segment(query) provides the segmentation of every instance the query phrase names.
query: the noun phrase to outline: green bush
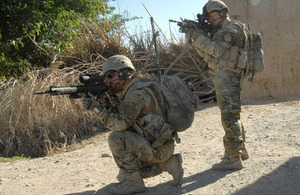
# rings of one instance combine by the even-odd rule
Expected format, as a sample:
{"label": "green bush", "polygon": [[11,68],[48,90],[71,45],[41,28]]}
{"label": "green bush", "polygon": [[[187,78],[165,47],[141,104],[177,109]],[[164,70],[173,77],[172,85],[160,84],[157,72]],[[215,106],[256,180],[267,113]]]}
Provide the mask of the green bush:
{"label": "green bush", "polygon": [[11,77],[17,77],[28,71],[31,67],[48,67],[56,54],[65,52],[66,47],[72,47],[74,42],[83,30],[82,21],[90,20],[100,25],[106,17],[110,18],[121,27],[127,20],[120,15],[111,14],[114,8],[107,5],[107,1],[103,0],[66,0],[62,1],[56,0],[42,0],[36,1],[20,0],[0,1],[0,52],[1,62],[0,71],[0,79],[4,80]]}

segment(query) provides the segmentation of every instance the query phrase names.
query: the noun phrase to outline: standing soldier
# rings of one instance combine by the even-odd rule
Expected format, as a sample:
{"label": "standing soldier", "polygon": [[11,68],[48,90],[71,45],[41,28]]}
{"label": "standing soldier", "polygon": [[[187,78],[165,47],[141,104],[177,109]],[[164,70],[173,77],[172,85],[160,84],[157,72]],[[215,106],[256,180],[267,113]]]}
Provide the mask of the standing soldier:
{"label": "standing soldier", "polygon": [[105,108],[103,100],[98,101],[93,97],[84,98],[83,104],[86,109],[95,111],[103,124],[113,132],[108,137],[109,146],[115,161],[119,169],[119,174],[116,178],[121,182],[111,187],[111,192],[115,194],[129,194],[142,192],[146,189],[142,178],[152,177],[166,171],[173,176],[173,184],[178,186],[183,176],[182,159],[180,154],[174,154],[174,134],[173,127],[167,123],[163,116],[162,111],[154,97],[149,91],[142,88],[144,82],[148,80],[147,76],[137,75],[134,67],[132,63],[126,56],[120,55],[114,55],[106,60],[103,66],[102,74],[104,75],[106,83],[110,86],[110,91],[118,97],[120,102],[116,110]]}
{"label": "standing soldier", "polygon": [[213,28],[213,33],[211,37],[206,36],[198,30],[190,29],[187,33],[187,38],[193,40],[192,44],[200,55],[208,65],[213,76],[214,85],[216,93],[217,101],[219,107],[221,111],[221,117],[222,125],[225,131],[225,136],[223,137],[223,141],[225,152],[223,160],[219,163],[212,166],[212,169],[217,170],[238,170],[243,168],[242,160],[245,160],[249,158],[248,153],[245,147],[245,133],[242,122],[240,120],[241,104],[240,97],[240,93],[244,76],[244,58],[240,55],[247,53],[248,36],[245,30],[245,26],[241,22],[230,20],[228,15],[229,9],[224,2],[217,0],[209,0],[203,8],[203,15]]}

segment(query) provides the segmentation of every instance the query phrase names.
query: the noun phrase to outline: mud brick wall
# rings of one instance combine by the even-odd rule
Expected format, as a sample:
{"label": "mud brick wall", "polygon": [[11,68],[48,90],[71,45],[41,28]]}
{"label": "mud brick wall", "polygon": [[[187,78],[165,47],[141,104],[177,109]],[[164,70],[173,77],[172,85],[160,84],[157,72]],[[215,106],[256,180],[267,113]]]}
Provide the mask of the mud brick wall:
{"label": "mud brick wall", "polygon": [[224,0],[230,9],[230,13],[229,14],[231,19],[237,19],[248,25],[249,21],[252,32],[259,32],[263,35],[264,47],[265,71],[256,75],[253,84],[245,79],[243,86],[242,98],[255,98],[273,96],[271,97],[290,96],[295,96],[300,95],[300,12],[300,0],[228,0]]}

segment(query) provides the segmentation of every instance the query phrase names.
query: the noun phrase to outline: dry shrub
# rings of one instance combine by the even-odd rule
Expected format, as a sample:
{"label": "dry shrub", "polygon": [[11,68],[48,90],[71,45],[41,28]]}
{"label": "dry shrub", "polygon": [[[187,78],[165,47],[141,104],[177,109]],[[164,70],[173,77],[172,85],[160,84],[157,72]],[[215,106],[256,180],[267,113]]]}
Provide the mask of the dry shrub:
{"label": "dry shrub", "polygon": [[128,53],[128,49],[122,44],[121,36],[118,31],[117,33],[116,29],[112,27],[110,21],[107,19],[103,25],[99,25],[90,20],[86,21],[82,21],[82,26],[83,24],[84,29],[81,33],[80,39],[76,40],[73,46],[68,49],[68,54],[67,58],[71,59],[71,65],[77,64],[78,60],[81,62],[95,62],[99,60],[101,61],[113,55],[118,54],[124,54]]}
{"label": "dry shrub", "polygon": [[172,75],[176,75],[181,78],[187,82],[191,82],[194,86],[197,93],[200,99],[212,99],[209,97],[213,97],[214,93],[214,88],[212,82],[211,77],[206,70],[206,65],[202,58],[197,54],[196,50],[189,45],[181,42],[177,44],[168,42],[162,40],[163,36],[157,39],[158,57],[158,61],[157,63],[156,56],[154,50],[154,46],[153,42],[152,35],[148,34],[147,36],[131,37],[131,40],[136,40],[133,43],[134,49],[129,56],[135,65],[135,67],[139,68],[143,73],[157,73],[158,67],[158,63],[159,65],[161,70],[161,74]]}
{"label": "dry shrub", "polygon": [[[101,71],[101,65],[107,57],[117,54],[123,54],[129,57],[137,69],[144,73],[157,73],[157,64],[152,35],[148,33],[130,36],[122,31],[122,29],[113,29],[109,20],[104,26],[98,26],[90,21],[82,23],[85,27],[80,39],[75,41],[74,46],[70,47],[67,56],[57,56],[57,60],[62,60],[64,64],[59,61],[53,62],[49,69],[36,70],[23,76],[23,78],[16,80],[13,79],[6,83],[1,83],[0,90],[0,107],[1,111],[0,116],[1,121],[0,128],[0,156],[9,156],[22,155],[34,157],[54,154],[58,152],[66,150],[69,145],[78,139],[82,139],[87,135],[92,135],[101,131],[105,130],[99,122],[92,112],[87,112],[82,108],[81,99],[70,99],[66,96],[33,95],[33,91],[46,90],[51,86],[64,86],[80,84],[78,80],[79,76],[85,74],[88,70],[99,74]],[[182,43],[177,44],[168,42],[159,35],[157,42],[159,63],[163,74],[174,74],[185,80],[194,84],[197,93],[200,98],[210,98],[213,94],[213,87],[209,76],[205,70],[205,65],[195,50]]]}
{"label": "dry shrub", "polygon": [[[86,72],[80,71],[83,67],[77,67],[75,68],[68,68],[52,70],[51,68],[38,71],[34,71],[24,76],[19,80],[12,80],[8,83],[2,84],[0,92],[0,106],[1,110],[0,117],[2,121],[0,127],[0,151],[2,156],[24,155],[33,157],[40,156],[47,154],[52,154],[59,150],[65,150],[70,143],[77,139],[82,139],[84,135],[93,134],[94,132],[104,130],[103,126],[99,123],[91,112],[86,112],[82,107],[80,99],[70,99],[66,96],[33,95],[33,92],[43,89],[47,90],[51,86],[62,86],[79,84],[78,77]],[[84,64],[84,69],[96,69],[93,64]]]}

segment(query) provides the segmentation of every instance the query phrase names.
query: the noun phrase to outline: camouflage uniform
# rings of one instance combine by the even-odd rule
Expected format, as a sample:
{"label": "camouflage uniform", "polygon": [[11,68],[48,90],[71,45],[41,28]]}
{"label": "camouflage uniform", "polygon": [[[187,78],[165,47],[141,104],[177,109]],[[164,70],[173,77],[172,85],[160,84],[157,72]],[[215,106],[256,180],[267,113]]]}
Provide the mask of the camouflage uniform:
{"label": "camouflage uniform", "polygon": [[120,169],[117,178],[120,182],[113,185],[110,189],[111,193],[116,194],[130,194],[142,192],[146,190],[143,178],[151,177],[164,172],[168,172],[173,178],[172,185],[178,185],[181,181],[183,177],[182,159],[181,154],[174,154],[174,141],[173,136],[174,132],[174,127],[166,122],[163,111],[163,105],[158,104],[157,96],[162,95],[158,92],[154,93],[149,87],[151,76],[139,76],[135,77],[135,69],[130,59],[123,55],[115,55],[108,58],[102,65],[102,73],[112,95],[116,95],[119,102],[118,107],[105,108],[103,99],[97,99],[93,96],[83,98],[83,107],[89,110],[94,110],[98,115],[101,122],[112,131],[108,139],[110,148],[116,163]]}
{"label": "camouflage uniform", "polygon": [[213,76],[213,80],[216,93],[217,101],[219,107],[221,111],[221,119],[223,127],[225,131],[225,136],[223,137],[223,141],[225,149],[225,156],[235,157],[241,155],[241,150],[244,148],[245,136],[243,125],[240,120],[241,104],[240,98],[241,84],[243,77],[243,71],[235,65],[239,63],[236,55],[244,51],[245,37],[247,36],[242,24],[236,21],[229,21],[217,31],[211,39],[205,36],[200,35],[193,44],[198,52],[200,56],[202,56],[208,65]]}
{"label": "camouflage uniform", "polygon": [[[157,175],[162,173],[159,163],[166,161],[174,154],[174,141],[172,137],[163,143],[156,147],[152,147],[151,144],[153,140],[146,139],[143,131],[137,127],[136,122],[145,116],[150,113],[158,113],[162,112],[156,108],[153,98],[145,89],[131,90],[131,87],[138,83],[142,82],[140,77],[135,77],[126,87],[126,88],[117,94],[121,101],[120,105],[118,107],[118,113],[111,113],[109,110],[105,109],[101,112],[97,108],[93,109],[99,114],[100,121],[108,128],[113,131],[109,136],[108,142],[116,163],[120,169],[120,171],[133,172],[139,171],[140,175],[145,178]],[[157,121],[153,121],[154,124]]]}

